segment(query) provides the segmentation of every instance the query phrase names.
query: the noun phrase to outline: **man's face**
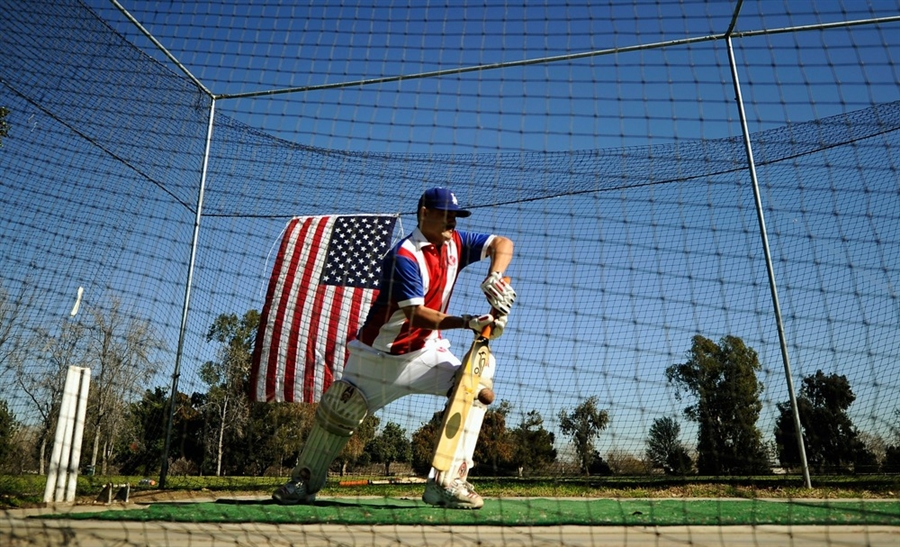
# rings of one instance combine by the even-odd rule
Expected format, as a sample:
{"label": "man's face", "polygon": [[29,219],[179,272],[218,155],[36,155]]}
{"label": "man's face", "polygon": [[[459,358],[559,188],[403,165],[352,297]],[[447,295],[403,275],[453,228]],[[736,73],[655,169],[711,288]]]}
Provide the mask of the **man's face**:
{"label": "man's face", "polygon": [[453,211],[446,211],[435,209],[424,208],[420,229],[425,236],[433,243],[437,241],[445,242],[450,240],[456,227],[457,217],[457,212]]}

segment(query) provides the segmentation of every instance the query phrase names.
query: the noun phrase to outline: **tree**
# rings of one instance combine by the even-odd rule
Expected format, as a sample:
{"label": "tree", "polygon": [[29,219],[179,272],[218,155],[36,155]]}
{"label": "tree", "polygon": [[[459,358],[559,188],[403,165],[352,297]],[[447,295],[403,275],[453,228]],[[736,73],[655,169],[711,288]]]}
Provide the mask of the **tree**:
{"label": "tree", "polygon": [[93,438],[90,464],[95,467],[99,458],[102,466],[102,474],[108,474],[107,463],[113,459],[117,438],[123,431],[129,402],[158,370],[159,366],[154,359],[155,353],[162,348],[162,343],[148,321],[125,315],[118,299],[113,299],[109,309],[93,308],[89,310],[89,323],[86,327],[88,339],[87,358],[92,366],[92,378],[87,413],[93,418],[86,423],[85,438]]}
{"label": "tree", "polygon": [[[874,454],[863,443],[847,412],[855,398],[846,376],[834,373],[826,375],[819,369],[815,374],[803,378],[797,402],[808,465],[818,472],[826,471],[873,470],[877,465]],[[775,436],[780,461],[784,467],[796,467],[800,464],[799,451],[790,402],[778,403],[779,416],[776,421]]]}
{"label": "tree", "polygon": [[763,387],[755,375],[761,368],[756,352],[737,337],[728,335],[721,339],[718,345],[705,337],[698,335],[693,337],[693,342],[686,362],[669,366],[666,370],[667,380],[677,388],[676,397],[681,400],[683,391],[695,398],[695,403],[684,409],[685,417],[698,423],[698,473],[711,475],[734,474],[754,474],[768,471],[768,465],[761,434],[756,425],[762,406],[760,398]]}
{"label": "tree", "polygon": [[215,475],[220,476],[222,472],[223,459],[225,454],[226,430],[232,438],[242,436],[249,419],[249,409],[250,403],[247,393],[255,339],[259,323],[259,313],[252,308],[239,318],[236,314],[221,314],[214,321],[207,333],[206,342],[218,342],[217,359],[205,362],[200,369],[200,378],[209,386],[204,411],[213,427],[209,430],[213,435],[206,447],[214,451],[211,455],[215,462]]}
{"label": "tree", "polygon": [[506,419],[513,406],[505,400],[496,405],[488,408],[485,413],[473,457],[478,474],[484,474],[483,467],[489,466],[491,475],[497,476],[507,469],[512,471],[513,467],[510,462],[515,448],[513,440],[506,426]]}
{"label": "tree", "polygon": [[37,429],[37,455],[40,474],[45,474],[45,468],[49,455],[47,449],[54,435],[61,405],[68,368],[72,366],[86,366],[88,358],[86,351],[86,329],[80,323],[63,321],[57,334],[45,329],[37,329],[34,337],[20,341],[16,351],[6,353],[8,371],[12,371],[16,386],[33,404],[40,418],[40,424]]}
{"label": "tree", "polygon": [[[611,452],[608,456],[609,461],[604,460],[599,451],[595,449],[592,454],[590,467],[588,469],[589,475],[594,476],[608,476],[613,474],[611,463],[618,463],[619,459],[615,458],[620,455],[617,453]],[[610,456],[614,456],[611,459]]]}
{"label": "tree", "polygon": [[25,321],[23,316],[32,305],[35,295],[34,291],[27,282],[20,293],[15,297],[10,294],[0,285],[0,363],[5,371],[15,369],[16,364],[22,360],[22,353],[27,349]]}
{"label": "tree", "polygon": [[516,467],[518,475],[533,474],[546,468],[556,462],[557,456],[557,451],[554,447],[555,435],[544,428],[542,416],[535,410],[531,410],[517,427],[510,432],[513,443],[513,451],[511,463]]}
{"label": "tree", "polygon": [[371,460],[371,456],[366,450],[367,444],[375,438],[378,427],[380,423],[380,419],[373,415],[368,415],[356,429],[353,434],[336,459],[335,463],[341,476],[345,475],[351,466],[364,466],[369,464]]}
{"label": "tree", "polygon": [[571,437],[578,457],[581,471],[586,475],[590,475],[591,465],[595,457],[595,449],[594,440],[598,438],[601,432],[607,428],[610,421],[608,411],[597,409],[598,401],[597,396],[591,396],[570,412],[563,408],[559,413],[560,430],[563,434]]}
{"label": "tree", "polygon": [[9,409],[8,404],[5,400],[0,399],[0,462],[8,462],[15,449],[15,436],[18,429],[18,424],[14,415]]}
{"label": "tree", "polygon": [[40,418],[40,423],[36,430],[37,455],[39,472],[43,476],[48,455],[47,450],[54,433],[62,397],[68,365],[81,365],[83,360],[81,346],[83,331],[78,324],[62,321],[58,335],[44,329],[37,329],[31,333],[27,327],[25,319],[28,309],[32,307],[37,292],[31,283],[25,282],[18,294],[12,296],[0,285],[0,372],[10,373],[16,388],[32,402]]}
{"label": "tree", "polygon": [[414,472],[420,476],[427,475],[431,468],[431,464],[440,434],[440,428],[442,421],[443,411],[439,411],[434,413],[431,419],[427,422],[423,423],[421,427],[413,433],[411,438],[412,456],[411,464]]}
{"label": "tree", "polygon": [[115,461],[119,465],[121,473],[130,475],[135,474],[146,475],[158,468],[161,459],[165,434],[164,429],[159,426],[165,423],[168,396],[163,388],[157,387],[153,390],[146,390],[141,399],[130,404],[124,433],[120,438],[121,445],[117,451]]}
{"label": "tree", "polygon": [[400,427],[400,425],[394,422],[389,422],[385,426],[382,432],[373,439],[368,445],[367,450],[371,455],[374,462],[384,464],[384,473],[386,477],[390,475],[390,465],[395,462],[402,463],[410,462],[412,451],[410,442],[406,435],[406,431]]}
{"label": "tree", "polygon": [[660,468],[670,475],[684,475],[691,471],[692,462],[687,450],[678,438],[680,433],[680,425],[674,418],[668,417],[656,418],[650,428],[647,443],[646,457],[652,463],[654,468]]}
{"label": "tree", "polygon": [[643,459],[636,455],[621,448],[611,448],[607,454],[606,461],[599,464],[595,462],[593,465],[598,466],[598,472],[595,474],[611,474],[632,476],[649,474],[652,466],[649,460]]}
{"label": "tree", "polygon": [[9,109],[5,107],[0,107],[0,147],[2,147],[2,140],[8,136],[10,127],[8,121],[7,123],[7,118],[10,113]]}
{"label": "tree", "polygon": [[891,427],[892,433],[892,442],[885,448],[885,457],[882,466],[882,471],[886,472],[895,473],[900,472],[900,407],[894,409],[893,414],[894,418],[894,422]]}
{"label": "tree", "polygon": [[248,466],[258,473],[271,474],[283,476],[292,469],[313,426],[317,403],[300,403],[274,402],[272,403],[255,405],[251,407],[247,444],[251,451],[247,456]]}

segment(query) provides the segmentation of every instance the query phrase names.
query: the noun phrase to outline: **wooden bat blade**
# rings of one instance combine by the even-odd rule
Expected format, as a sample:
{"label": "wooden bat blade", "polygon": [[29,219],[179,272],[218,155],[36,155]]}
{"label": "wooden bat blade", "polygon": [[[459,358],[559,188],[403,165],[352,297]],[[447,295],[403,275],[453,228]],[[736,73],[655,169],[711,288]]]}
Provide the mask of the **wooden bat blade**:
{"label": "wooden bat blade", "polygon": [[[460,369],[461,374],[457,378],[450,396],[449,402],[445,410],[440,429],[440,437],[432,461],[432,467],[443,472],[448,471],[452,465],[453,460],[466,425],[467,417],[477,395],[476,391],[480,382],[481,374],[490,361],[490,349],[489,345],[492,325],[486,325],[475,339],[471,347],[464,357]],[[503,277],[506,283],[510,282],[510,277]],[[496,310],[492,310],[492,314],[496,317]]]}
{"label": "wooden bat blade", "polygon": [[439,471],[446,471],[450,468],[464,429],[469,412],[474,402],[482,371],[489,361],[490,357],[489,339],[480,335],[475,340],[464,358],[461,368],[461,373],[458,377],[442,420],[440,435],[432,462],[432,466]]}

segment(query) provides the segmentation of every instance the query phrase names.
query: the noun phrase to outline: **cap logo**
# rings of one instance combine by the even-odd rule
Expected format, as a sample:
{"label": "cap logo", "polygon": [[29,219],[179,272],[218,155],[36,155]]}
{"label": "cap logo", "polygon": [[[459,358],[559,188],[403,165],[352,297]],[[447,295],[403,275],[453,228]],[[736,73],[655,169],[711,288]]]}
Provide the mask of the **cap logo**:
{"label": "cap logo", "polygon": [[450,194],[452,201],[453,204],[458,206],[458,201],[454,193],[451,192]]}

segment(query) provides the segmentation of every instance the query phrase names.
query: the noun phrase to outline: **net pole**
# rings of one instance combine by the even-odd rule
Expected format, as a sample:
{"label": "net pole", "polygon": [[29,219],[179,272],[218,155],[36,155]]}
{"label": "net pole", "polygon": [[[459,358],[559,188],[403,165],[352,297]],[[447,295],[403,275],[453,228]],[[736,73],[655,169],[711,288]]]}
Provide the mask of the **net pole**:
{"label": "net pole", "polygon": [[[744,105],[731,36],[729,35],[726,40],[735,98],[739,114],[743,139],[753,191],[763,249],[779,339],[780,347],[798,444],[804,481],[806,488],[812,488],[796,397],[792,378],[792,374],[786,338],[776,284],[774,269],[772,262],[760,192]],[[741,9],[739,2],[735,15]]]}
{"label": "net pole", "polygon": [[170,397],[159,483],[161,489],[165,489],[168,470],[168,457],[170,448],[180,372],[190,301],[191,290],[199,237],[199,231],[203,208],[204,196],[214,124],[216,99],[211,98],[207,133],[199,187],[189,263],[185,288],[178,342],[172,380]]}

